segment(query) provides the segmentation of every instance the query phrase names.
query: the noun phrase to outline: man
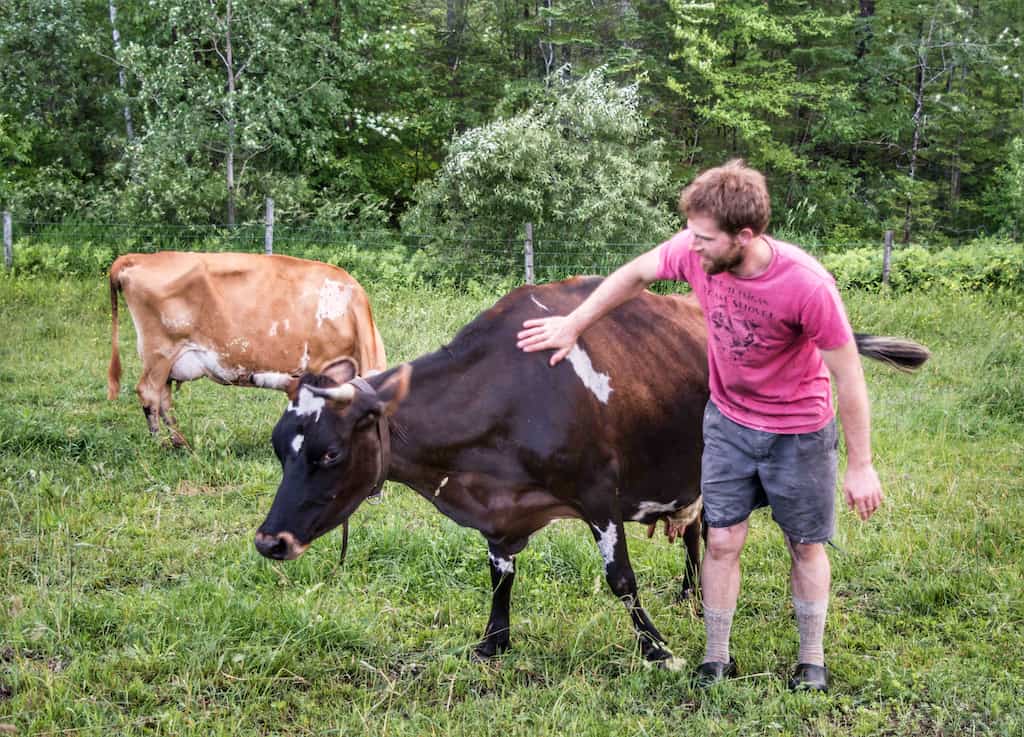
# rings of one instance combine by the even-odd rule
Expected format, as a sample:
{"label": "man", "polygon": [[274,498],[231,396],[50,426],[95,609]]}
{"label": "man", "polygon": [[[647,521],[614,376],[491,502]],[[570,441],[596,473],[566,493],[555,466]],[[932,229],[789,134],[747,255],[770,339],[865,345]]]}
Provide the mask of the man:
{"label": "man", "polygon": [[882,503],[882,490],[871,460],[869,406],[862,368],[851,329],[833,279],[817,261],[797,247],[767,236],[771,204],[763,175],[737,159],[703,173],[681,193],[679,208],[688,226],[666,242],[621,267],[569,315],[526,321],[516,343],[524,351],[554,350],[551,366],[562,360],[588,326],[659,279],[687,280],[701,303],[708,324],[710,400],[705,411],[701,486],[708,534],[701,579],[707,640],[705,658],[694,674],[703,686],[737,674],[736,662],[729,654],[729,637],[740,586],[740,558],[752,510],[768,505],[784,535],[791,557],[791,588],[800,640],[798,660],[789,688],[827,691],[829,676],[824,660],[823,635],[832,573],[824,545],[833,536],[837,441],[829,375],[833,378],[849,458],[843,486],[847,504],[866,521]]}

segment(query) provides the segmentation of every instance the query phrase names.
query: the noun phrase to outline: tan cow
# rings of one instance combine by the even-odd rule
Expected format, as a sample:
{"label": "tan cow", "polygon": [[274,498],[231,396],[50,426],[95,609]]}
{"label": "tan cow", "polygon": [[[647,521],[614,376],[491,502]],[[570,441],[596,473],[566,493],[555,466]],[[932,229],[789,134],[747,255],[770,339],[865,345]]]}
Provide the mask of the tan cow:
{"label": "tan cow", "polygon": [[112,352],[108,375],[108,399],[117,398],[120,386],[121,367],[119,351],[118,292],[122,292],[135,326],[142,373],[136,388],[152,434],[159,432],[159,415],[168,429],[174,446],[186,445],[173,416],[170,383],[208,377],[218,383],[285,390],[291,378],[306,372],[321,373],[342,362],[350,362],[357,374],[386,369],[385,351],[364,289],[343,269],[319,262],[289,257],[231,253],[162,252],[151,254],[128,254],[118,257],[110,269],[110,291],[112,314]]}

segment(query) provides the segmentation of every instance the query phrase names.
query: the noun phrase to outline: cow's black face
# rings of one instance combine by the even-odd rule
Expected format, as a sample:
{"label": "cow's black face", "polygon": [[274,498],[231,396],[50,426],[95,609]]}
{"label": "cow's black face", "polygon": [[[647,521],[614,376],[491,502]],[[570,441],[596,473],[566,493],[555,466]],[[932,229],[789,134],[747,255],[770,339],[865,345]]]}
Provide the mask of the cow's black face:
{"label": "cow's black face", "polygon": [[255,545],[262,555],[277,559],[294,559],[303,553],[315,539],[339,525],[351,515],[363,500],[373,493],[386,476],[389,459],[383,440],[388,415],[394,412],[408,388],[409,367],[403,366],[383,382],[377,393],[362,391],[351,384],[345,385],[340,397],[324,396],[323,382],[317,377],[299,387],[272,433],[274,449],[282,466],[282,479],[270,511],[255,536]]}

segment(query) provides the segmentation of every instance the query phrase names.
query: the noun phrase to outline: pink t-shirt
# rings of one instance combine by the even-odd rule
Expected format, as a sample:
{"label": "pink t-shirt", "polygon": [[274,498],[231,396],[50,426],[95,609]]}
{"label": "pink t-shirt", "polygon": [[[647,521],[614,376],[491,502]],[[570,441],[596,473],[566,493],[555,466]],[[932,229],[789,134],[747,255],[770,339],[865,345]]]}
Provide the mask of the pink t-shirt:
{"label": "pink t-shirt", "polygon": [[708,356],[711,398],[725,416],[746,427],[781,434],[814,432],[826,425],[834,415],[829,373],[819,351],[840,348],[854,337],[833,278],[814,258],[796,246],[765,237],[774,252],[767,270],[753,278],[741,278],[727,271],[710,277],[702,268],[700,256],[690,248],[695,236],[686,229],[660,245],[658,278],[685,281],[691,285],[705,313],[709,334]]}

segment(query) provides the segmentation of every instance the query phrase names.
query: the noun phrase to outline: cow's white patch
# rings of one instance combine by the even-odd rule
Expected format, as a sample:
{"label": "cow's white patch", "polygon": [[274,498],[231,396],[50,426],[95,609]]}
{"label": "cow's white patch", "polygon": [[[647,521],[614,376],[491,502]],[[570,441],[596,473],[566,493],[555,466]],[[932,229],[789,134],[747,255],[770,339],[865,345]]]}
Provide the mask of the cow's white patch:
{"label": "cow's white patch", "polygon": [[234,383],[244,374],[244,369],[238,368],[228,368],[221,363],[221,356],[217,352],[189,342],[178,356],[171,368],[170,378],[177,381],[188,381],[204,377],[208,377],[220,383]]}
{"label": "cow's white patch", "polygon": [[494,566],[498,569],[500,573],[507,575],[514,573],[514,559],[509,559],[495,556],[490,552],[488,556]]}
{"label": "cow's white patch", "polygon": [[304,350],[302,355],[300,359],[299,372],[305,372],[308,367],[310,358],[308,343],[307,341],[304,345]]}
{"label": "cow's white patch", "polygon": [[434,495],[437,496],[440,494],[442,488],[448,483],[449,477],[445,476],[440,482],[438,486],[435,490]]}
{"label": "cow's white patch", "polygon": [[270,389],[283,390],[287,388],[293,378],[288,374],[276,372],[259,372],[253,374],[251,378],[252,384],[258,387]]}
{"label": "cow's white patch", "polygon": [[306,416],[315,414],[315,420],[318,421],[322,410],[325,404],[325,399],[314,394],[307,388],[304,387],[300,389],[298,399],[291,404],[288,410],[300,416]]}
{"label": "cow's white patch", "polygon": [[161,321],[164,327],[170,331],[178,331],[190,329],[192,325],[192,320],[191,315],[187,312],[183,312],[175,315],[160,313]]}
{"label": "cow's white patch", "polygon": [[290,330],[290,320],[285,318],[284,323],[284,329],[286,333]]}
{"label": "cow's white patch", "polygon": [[586,387],[592,391],[600,402],[607,404],[609,396],[613,391],[610,385],[610,378],[607,374],[601,373],[595,370],[587,353],[576,343],[568,354],[568,358],[573,368]]}
{"label": "cow's white patch", "polygon": [[605,564],[605,572],[614,561],[614,551],[617,540],[617,530],[614,522],[609,521],[606,529],[602,531],[597,525],[592,525],[599,536],[597,544]]}
{"label": "cow's white patch", "polygon": [[239,336],[234,338],[228,343],[226,347],[228,351],[232,351],[236,350],[244,353],[250,348],[250,343],[247,338]]}
{"label": "cow's white patch", "polygon": [[546,312],[550,312],[550,309],[537,300],[535,296],[531,294],[531,300],[539,307]]}
{"label": "cow's white patch", "polygon": [[319,293],[318,303],[316,315],[317,326],[321,328],[323,320],[332,320],[345,314],[352,295],[352,285],[342,285],[341,282],[325,279]]}
{"label": "cow's white patch", "polygon": [[277,336],[278,328],[278,321],[274,321],[271,326],[268,333],[269,337],[273,337]]}
{"label": "cow's white patch", "polygon": [[656,514],[660,516],[675,511],[676,505],[674,502],[665,504],[665,503],[646,501],[638,502],[637,512],[633,515],[632,520],[639,521],[647,518],[651,515]]}
{"label": "cow's white patch", "polygon": [[293,440],[291,446],[295,454],[297,455],[300,453],[303,443],[305,437],[301,434],[297,434]]}

